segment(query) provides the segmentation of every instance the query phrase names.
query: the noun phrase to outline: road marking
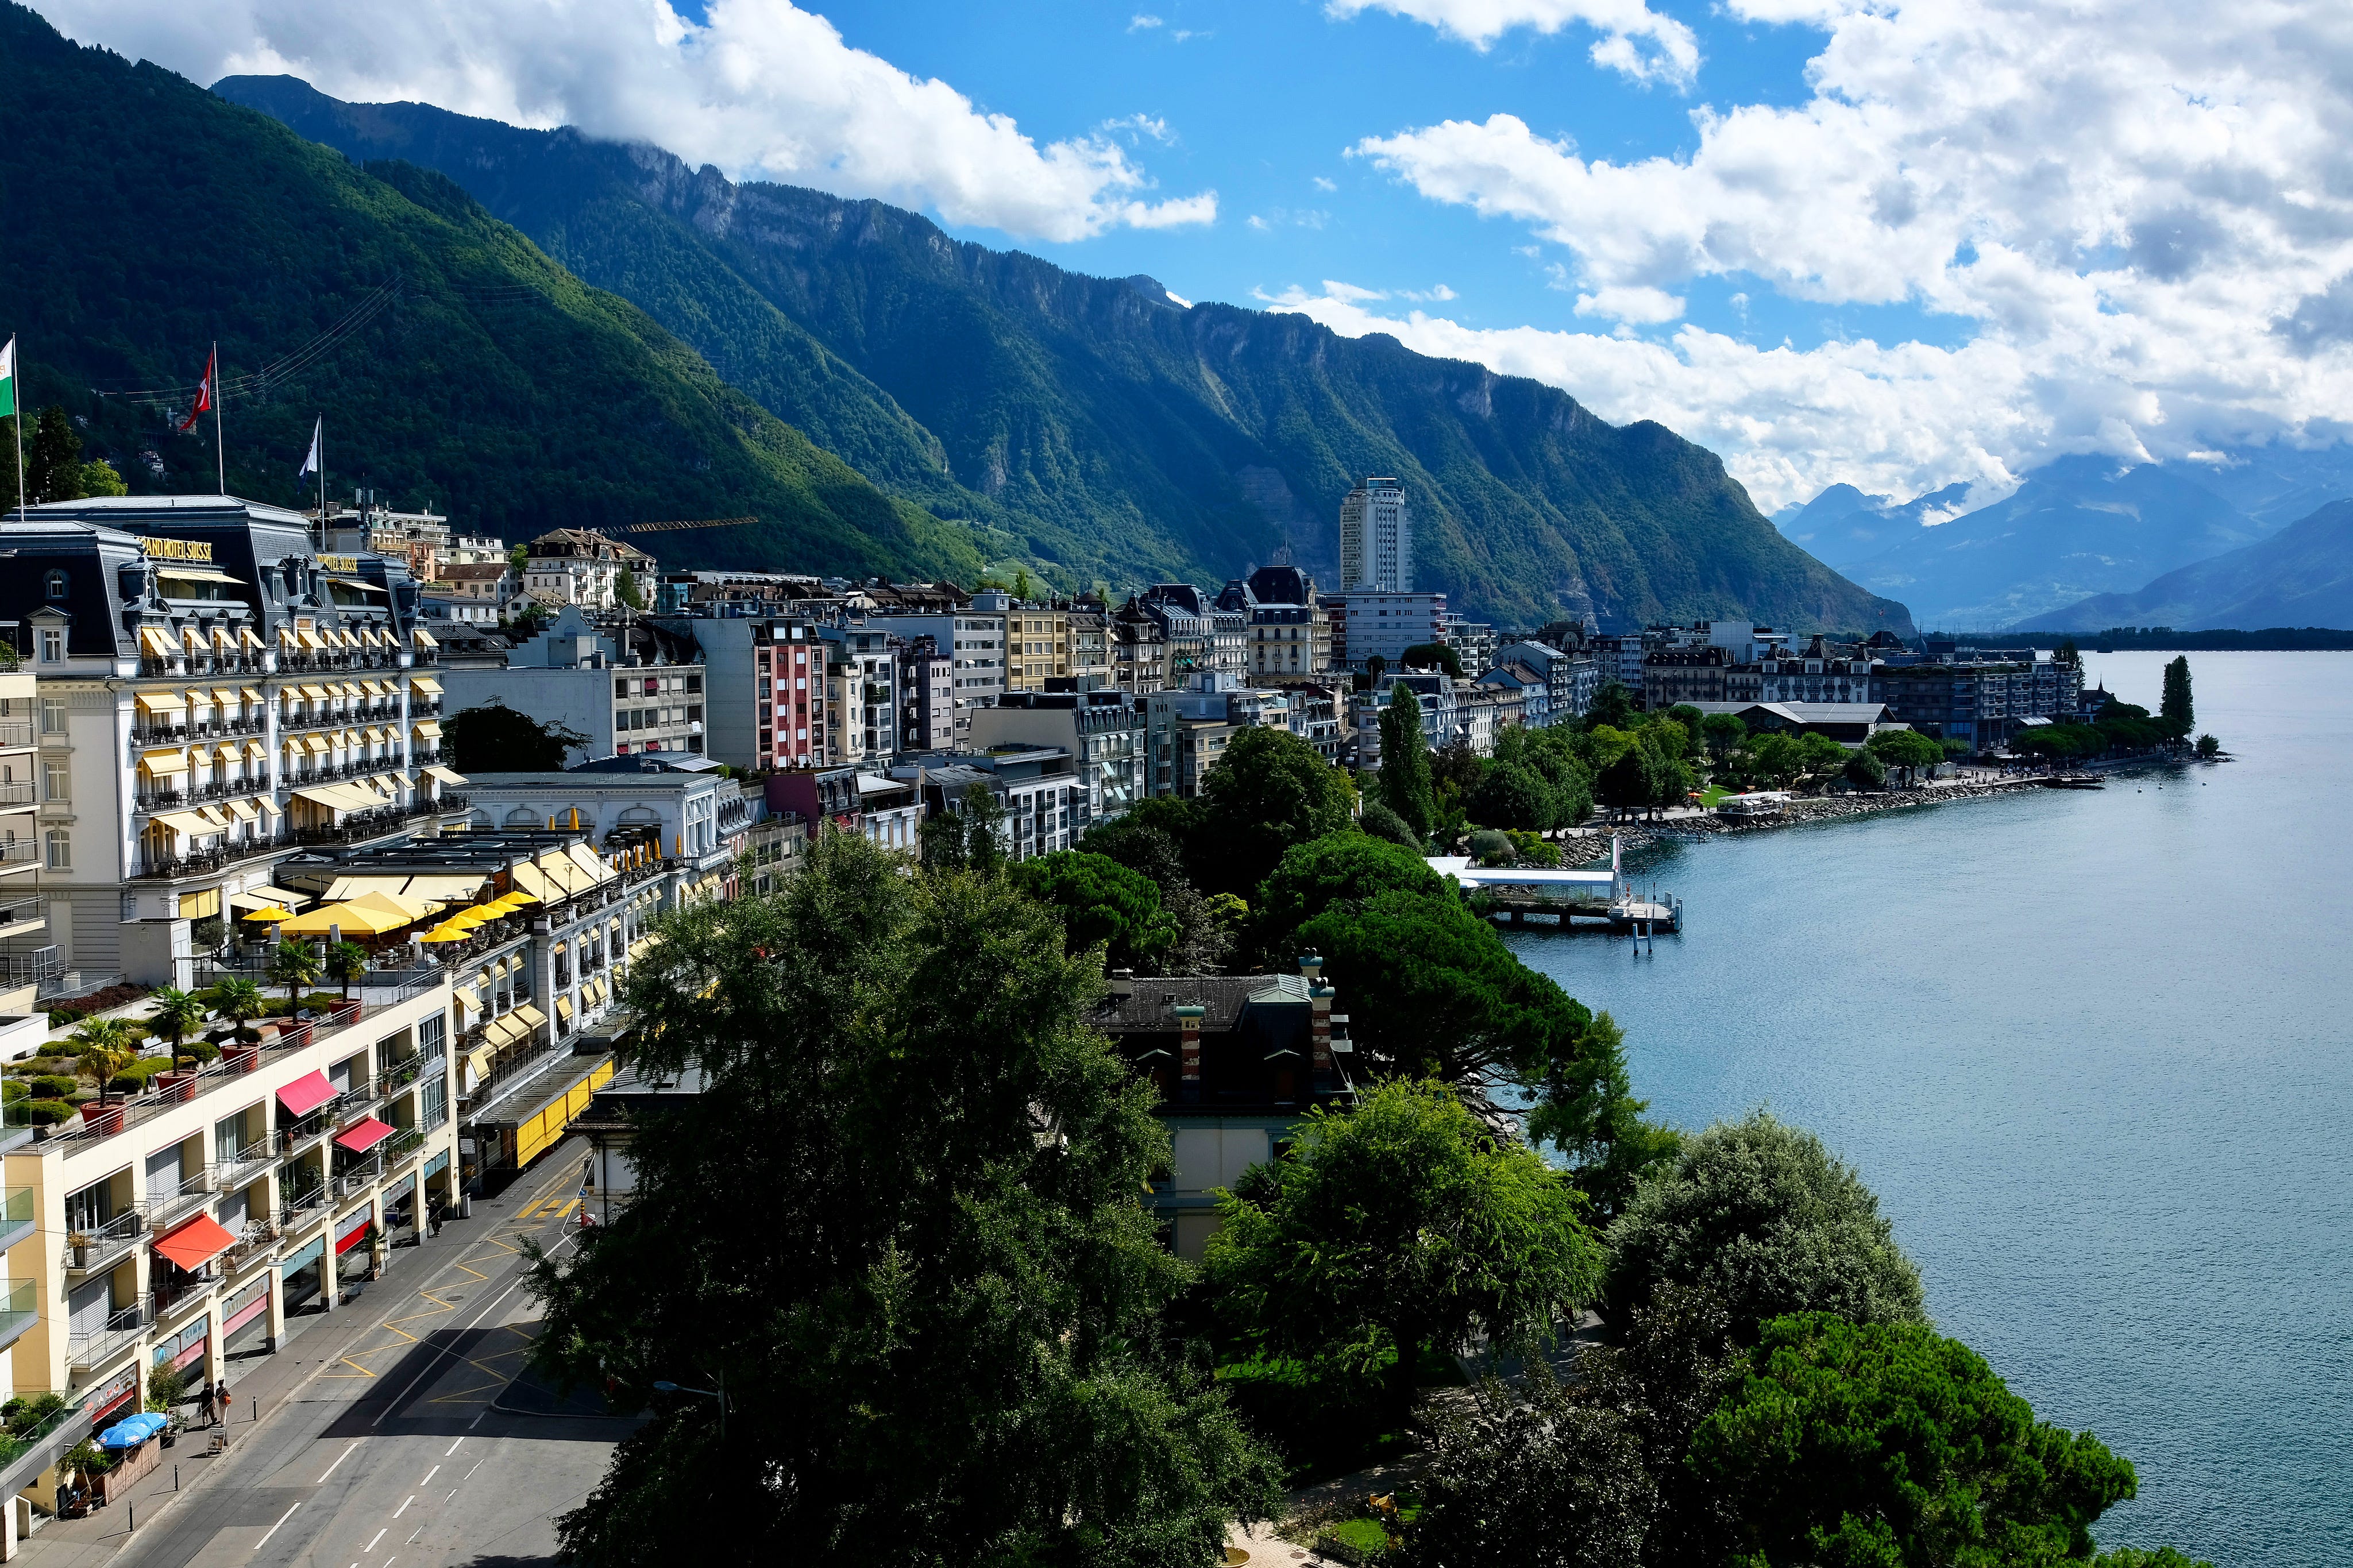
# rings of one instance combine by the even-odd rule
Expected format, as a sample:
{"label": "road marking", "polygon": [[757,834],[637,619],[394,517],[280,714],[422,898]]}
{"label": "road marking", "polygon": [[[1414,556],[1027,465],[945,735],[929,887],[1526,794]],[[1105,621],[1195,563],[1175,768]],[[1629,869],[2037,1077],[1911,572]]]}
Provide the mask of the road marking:
{"label": "road marking", "polygon": [[415,1500],[415,1494],[410,1494],[406,1500],[399,1509],[396,1510],[395,1519],[396,1520]]}
{"label": "road marking", "polygon": [[[349,1365],[361,1375],[373,1379],[377,1374],[353,1361],[348,1356],[339,1358],[342,1364]],[[328,1375],[340,1376],[348,1374],[332,1373]]]}
{"label": "road marking", "polygon": [[429,1483],[440,1467],[437,1464],[420,1481],[420,1487]]}
{"label": "road marking", "polygon": [[487,1413],[487,1407],[478,1414],[470,1424],[470,1431],[473,1426],[477,1426]]}
{"label": "road marking", "polygon": [[345,1459],[364,1441],[364,1437],[354,1439],[319,1479],[315,1484],[322,1484]]}
{"label": "road marking", "polygon": [[478,1471],[481,1465],[487,1462],[486,1458],[481,1460],[478,1460],[473,1469],[470,1470],[465,1478],[461,1478],[461,1479],[470,1479],[475,1471]]}
{"label": "road marking", "polygon": [[364,1553],[372,1552],[388,1531],[388,1527],[380,1529],[363,1550]]}
{"label": "road marking", "polygon": [[458,1489],[453,1489],[445,1499],[445,1502],[454,1499]]}
{"label": "road marking", "polygon": [[445,1458],[454,1454],[459,1447],[466,1439],[462,1436],[452,1444],[450,1448],[445,1452]]}
{"label": "road marking", "polygon": [[256,1545],[257,1552],[261,1545],[265,1545],[269,1538],[274,1535],[278,1528],[281,1527],[300,1507],[301,1503],[298,1502],[290,1508],[261,1539]]}
{"label": "road marking", "polygon": [[417,1531],[403,1544],[415,1543],[421,1535],[425,1526],[421,1524]]}

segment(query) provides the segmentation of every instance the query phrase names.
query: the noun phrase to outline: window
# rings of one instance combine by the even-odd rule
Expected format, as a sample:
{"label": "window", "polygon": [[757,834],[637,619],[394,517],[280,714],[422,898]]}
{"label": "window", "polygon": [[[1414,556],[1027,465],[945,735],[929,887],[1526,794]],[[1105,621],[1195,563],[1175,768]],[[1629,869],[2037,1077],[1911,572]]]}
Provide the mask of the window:
{"label": "window", "polygon": [[70,869],[70,836],[65,829],[50,829],[46,836],[46,868],[52,870]]}
{"label": "window", "polygon": [[64,601],[69,595],[69,580],[68,573],[60,569],[52,569],[45,576],[45,597],[51,601]]}
{"label": "window", "polygon": [[617,679],[615,685],[615,694],[617,699],[625,699],[630,695],[630,682],[626,679]]}
{"label": "window", "polygon": [[40,634],[40,658],[43,662],[55,663],[63,661],[66,656],[64,629],[58,627],[42,627]]}
{"label": "window", "polygon": [[65,801],[70,798],[70,765],[63,759],[45,759],[43,763],[44,793],[46,798],[52,801]]}

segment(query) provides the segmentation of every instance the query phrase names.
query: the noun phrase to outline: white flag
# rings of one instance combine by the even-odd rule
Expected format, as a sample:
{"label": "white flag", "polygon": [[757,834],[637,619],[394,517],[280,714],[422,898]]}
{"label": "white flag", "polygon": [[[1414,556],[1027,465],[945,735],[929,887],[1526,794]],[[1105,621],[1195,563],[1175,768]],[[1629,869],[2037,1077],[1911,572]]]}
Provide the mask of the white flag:
{"label": "white flag", "polygon": [[314,436],[302,467],[298,473],[298,479],[317,471],[320,466],[320,456],[323,427],[323,416],[321,416],[314,429]]}
{"label": "white flag", "polygon": [[0,417],[14,416],[16,411],[16,339],[12,335],[4,348],[0,348]]}

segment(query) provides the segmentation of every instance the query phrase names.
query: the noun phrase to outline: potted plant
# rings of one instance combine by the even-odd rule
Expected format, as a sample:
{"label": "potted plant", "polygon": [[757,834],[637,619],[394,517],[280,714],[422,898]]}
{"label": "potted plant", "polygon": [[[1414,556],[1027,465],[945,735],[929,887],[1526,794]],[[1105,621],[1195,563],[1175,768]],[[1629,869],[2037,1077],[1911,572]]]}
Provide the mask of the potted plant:
{"label": "potted plant", "polygon": [[85,1105],[82,1118],[94,1131],[106,1134],[121,1131],[122,1107],[110,1102],[109,1090],[114,1077],[137,1059],[129,1025],[119,1018],[89,1019],[77,1026],[70,1039],[80,1049],[77,1064],[82,1072],[93,1079],[100,1094],[95,1112]]}
{"label": "potted plant", "polygon": [[147,1021],[151,1029],[164,1038],[170,1047],[172,1083],[178,1081],[184,1039],[200,1028],[207,1010],[204,1002],[195,994],[174,987],[162,987],[150,995],[154,1006]]}
{"label": "potted plant", "polygon": [[86,1233],[77,1230],[69,1233],[68,1241],[73,1268],[79,1269],[88,1268],[90,1237]]}
{"label": "potted plant", "polygon": [[321,972],[318,959],[306,945],[299,942],[284,942],[271,958],[269,973],[271,983],[285,985],[288,992],[288,1016],[290,1021],[298,1009],[301,993],[318,979]]}

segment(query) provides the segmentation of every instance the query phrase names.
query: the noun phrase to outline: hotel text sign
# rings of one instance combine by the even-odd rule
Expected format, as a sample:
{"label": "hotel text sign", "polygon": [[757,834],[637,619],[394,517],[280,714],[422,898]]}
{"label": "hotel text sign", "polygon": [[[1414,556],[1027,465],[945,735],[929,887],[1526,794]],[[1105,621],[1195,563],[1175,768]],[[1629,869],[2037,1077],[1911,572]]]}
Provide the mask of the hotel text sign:
{"label": "hotel text sign", "polygon": [[214,559],[212,542],[139,536],[143,554],[150,559],[171,560],[210,563]]}

